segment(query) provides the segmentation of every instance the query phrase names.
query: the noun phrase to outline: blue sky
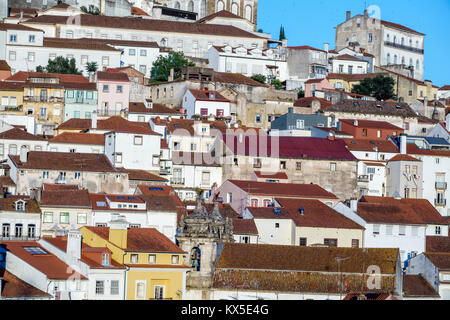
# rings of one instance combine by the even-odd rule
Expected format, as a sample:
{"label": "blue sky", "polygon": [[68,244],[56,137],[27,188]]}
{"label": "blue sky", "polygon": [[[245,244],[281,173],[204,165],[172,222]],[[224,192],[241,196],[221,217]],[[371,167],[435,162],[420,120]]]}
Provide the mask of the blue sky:
{"label": "blue sky", "polygon": [[271,33],[274,39],[278,39],[281,23],[284,27],[289,46],[308,45],[322,49],[325,42],[330,43],[330,49],[334,49],[335,37],[335,31],[334,27],[341,23],[345,20],[346,11],[350,10],[353,16],[357,14],[362,14],[366,4],[368,6],[375,5],[380,8],[381,19],[392,22],[398,23],[425,34],[425,79],[431,79],[436,86],[450,85],[450,0],[379,0],[375,1],[353,0],[334,1],[330,0],[259,0],[258,5],[258,28],[262,28],[267,33]]}

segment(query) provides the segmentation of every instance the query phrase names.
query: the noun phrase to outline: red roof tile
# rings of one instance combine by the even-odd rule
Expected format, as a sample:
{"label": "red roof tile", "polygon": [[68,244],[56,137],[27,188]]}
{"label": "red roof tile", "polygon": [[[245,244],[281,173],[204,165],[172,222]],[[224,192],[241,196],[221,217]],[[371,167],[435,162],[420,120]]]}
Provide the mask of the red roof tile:
{"label": "red roof tile", "polygon": [[26,82],[30,78],[58,78],[61,84],[68,83],[89,83],[89,79],[88,79],[81,75],[65,74],[46,73],[36,72],[30,72],[19,71],[4,81],[9,81]]}
{"label": "red roof tile", "polygon": [[234,218],[232,219],[233,227],[233,232],[236,236],[236,234],[253,235],[258,235],[258,230],[255,223],[253,219],[248,219]]}
{"label": "red roof tile", "polygon": [[6,60],[0,60],[0,70],[3,71],[11,71],[11,67],[9,65]]}
{"label": "red roof tile", "polygon": [[14,30],[25,31],[44,32],[44,31],[26,26],[22,25],[23,24],[5,23],[0,23],[0,31]]}
{"label": "red roof tile", "polygon": [[44,183],[43,186],[43,191],[52,191],[71,190],[77,190],[79,189],[78,185],[60,184],[48,184]]}
{"label": "red roof tile", "polygon": [[127,74],[119,72],[110,72],[98,71],[97,74],[97,81],[104,81],[123,82],[129,82],[129,79]]}
{"label": "red roof tile", "polygon": [[0,277],[1,281],[0,296],[4,299],[23,299],[21,298],[29,299],[36,298],[40,299],[45,298],[49,298],[53,297],[49,294],[36,288],[20,279],[8,271],[0,269]]}
{"label": "red roof tile", "polygon": [[168,181],[168,180],[158,175],[149,172],[144,170],[137,170],[121,168],[117,168],[120,170],[128,173],[129,180],[154,181],[164,182]]}
{"label": "red roof tile", "polygon": [[288,177],[286,173],[284,172],[278,172],[274,174],[269,174],[263,173],[260,171],[254,171],[255,175],[259,178],[276,179],[288,179]]}
{"label": "red roof tile", "polygon": [[310,50],[322,52],[326,53],[326,51],[322,50],[309,46],[295,46],[291,47],[288,47],[288,49],[295,50]]}
{"label": "red roof tile", "polygon": [[89,208],[91,208],[91,204],[88,190],[62,190],[50,191],[46,190],[42,192],[40,202],[39,201],[40,206],[59,207]]}
{"label": "red roof tile", "polygon": [[50,139],[49,138],[49,143],[64,143],[77,144],[104,145],[105,139],[104,134],[98,134],[78,133],[68,132],[64,132]]}
{"label": "red roof tile", "polygon": [[313,101],[319,101],[321,110],[323,110],[327,108],[328,107],[332,106],[332,102],[322,98],[312,97],[304,97],[306,98],[301,98],[295,101],[294,104],[295,107],[301,107],[310,108],[312,104]]}
{"label": "red roof tile", "polygon": [[[364,128],[385,129],[397,130],[399,134],[405,130],[388,122],[384,121],[363,120],[347,119],[340,119],[339,121],[355,127]],[[357,121],[357,124],[355,124],[355,121]]]}
{"label": "red roof tile", "polygon": [[436,297],[436,298],[440,297],[438,293],[421,275],[405,274],[403,277],[403,297]]}
{"label": "red roof tile", "polygon": [[131,7],[131,14],[134,15],[145,16],[149,16],[145,11],[140,8],[136,7]]}
{"label": "red roof tile", "polygon": [[[173,242],[157,230],[153,228],[129,228],[127,231],[127,251],[144,252],[153,252],[176,253],[184,253],[184,251],[173,243]],[[109,238],[109,232],[110,228],[106,227],[96,227],[86,226],[88,227],[83,227],[93,232],[101,237],[106,240],[110,239]]]}
{"label": "red roof tile", "polygon": [[156,103],[152,103],[152,107],[148,109],[144,103],[136,102],[130,102],[129,105],[129,113],[135,113],[156,114],[161,114],[166,115],[164,114],[173,115],[184,115],[184,113],[183,113],[178,110],[167,107],[165,105]]}
{"label": "red roof tile", "polygon": [[402,161],[408,161],[421,162],[421,160],[418,160],[418,159],[408,155],[404,154],[400,154],[396,155],[389,160],[389,162]]}
{"label": "red roof tile", "polygon": [[203,90],[189,89],[190,93],[193,95],[196,100],[201,101],[205,101],[226,102],[230,102],[230,100],[226,99],[226,98],[216,91],[207,91]]}
{"label": "red roof tile", "polygon": [[421,149],[416,146],[418,145],[412,144],[407,144],[407,153],[412,155],[419,156],[426,156],[445,157],[450,157],[450,151],[439,150]]}
{"label": "red roof tile", "polygon": [[347,138],[342,140],[344,140],[347,146],[348,150],[355,151],[367,151],[374,152],[374,147],[378,148],[378,152],[394,153],[398,153],[399,151],[397,147],[393,142],[386,140],[373,140],[373,141],[366,139],[349,139]]}
{"label": "red roof tile", "polygon": [[206,16],[203,18],[196,21],[196,23],[204,23],[204,22],[212,20],[217,17],[224,18],[228,18],[240,20],[243,20],[243,18],[232,13],[226,10],[223,10],[219,11],[210,15]]}
{"label": "red roof tile", "polygon": [[11,129],[0,133],[0,139],[4,139],[8,140],[9,139],[13,140],[32,141],[47,141],[43,137],[34,135],[27,132],[21,129],[17,128],[13,128]]}

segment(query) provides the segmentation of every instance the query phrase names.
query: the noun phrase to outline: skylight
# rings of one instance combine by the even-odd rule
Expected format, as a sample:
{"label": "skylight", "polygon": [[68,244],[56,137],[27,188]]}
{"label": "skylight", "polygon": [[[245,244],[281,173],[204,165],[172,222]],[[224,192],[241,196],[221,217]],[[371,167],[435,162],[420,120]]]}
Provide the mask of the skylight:
{"label": "skylight", "polygon": [[163,188],[159,187],[149,187],[149,190],[158,191],[163,191]]}
{"label": "skylight", "polygon": [[98,207],[106,207],[106,202],[101,201],[97,201],[96,203]]}
{"label": "skylight", "polygon": [[31,255],[49,255],[49,253],[41,248],[42,247],[24,247],[24,249],[28,251]]}

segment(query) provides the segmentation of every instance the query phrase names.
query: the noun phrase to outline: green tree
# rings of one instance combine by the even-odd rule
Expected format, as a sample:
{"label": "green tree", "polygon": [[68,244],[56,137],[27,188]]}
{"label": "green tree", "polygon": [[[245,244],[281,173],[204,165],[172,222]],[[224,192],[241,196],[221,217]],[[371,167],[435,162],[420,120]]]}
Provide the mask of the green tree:
{"label": "green tree", "polygon": [[99,8],[93,5],[89,5],[89,6],[87,9],[85,6],[81,6],[80,9],[82,11],[88,14],[95,15],[100,15],[100,11]]}
{"label": "green tree", "polygon": [[151,71],[151,80],[162,81],[164,82],[167,81],[170,74],[170,70],[174,68],[174,79],[181,78],[182,68],[186,66],[195,66],[195,64],[187,59],[182,52],[170,52],[167,57],[160,55],[157,59],[153,64]]}
{"label": "green tree", "polygon": [[256,31],[259,33],[264,33],[263,29],[261,28],[260,28]]}
{"label": "green tree", "polygon": [[286,39],[284,27],[282,26],[280,27],[280,31],[279,40],[281,41]]}
{"label": "green tree", "polygon": [[89,73],[96,72],[98,70],[98,66],[97,62],[87,62],[86,67],[85,67],[87,72],[88,71]]}
{"label": "green tree", "polygon": [[386,100],[391,99],[395,97],[394,90],[394,86],[395,82],[392,78],[388,76],[379,75],[374,78],[366,78],[362,80],[359,84],[353,86],[352,93],[375,97],[378,100]]}
{"label": "green tree", "polygon": [[302,98],[305,97],[305,91],[303,89],[299,88],[298,93],[298,98]]}
{"label": "green tree", "polygon": [[272,85],[275,89],[279,90],[282,90],[283,89],[283,85],[281,81],[277,79],[273,79],[271,82],[271,87]]}
{"label": "green tree", "polygon": [[44,67],[39,65],[36,69],[37,72],[55,73],[64,74],[74,74],[79,75],[83,74],[76,68],[76,63],[74,58],[69,59],[61,56],[59,56],[52,60],[48,60],[48,65]]}
{"label": "green tree", "polygon": [[267,81],[267,80],[266,76],[265,76],[261,74],[255,74],[254,76],[253,74],[250,78],[258,82],[265,84]]}

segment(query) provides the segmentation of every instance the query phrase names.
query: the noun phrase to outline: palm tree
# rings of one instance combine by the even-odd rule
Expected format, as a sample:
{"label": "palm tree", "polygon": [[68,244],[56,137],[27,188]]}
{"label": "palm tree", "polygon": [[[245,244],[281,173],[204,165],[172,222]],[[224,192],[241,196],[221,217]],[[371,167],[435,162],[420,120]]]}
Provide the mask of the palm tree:
{"label": "palm tree", "polygon": [[97,71],[98,67],[98,66],[97,62],[87,62],[86,69],[89,75],[89,80],[91,77],[91,73],[95,73]]}

